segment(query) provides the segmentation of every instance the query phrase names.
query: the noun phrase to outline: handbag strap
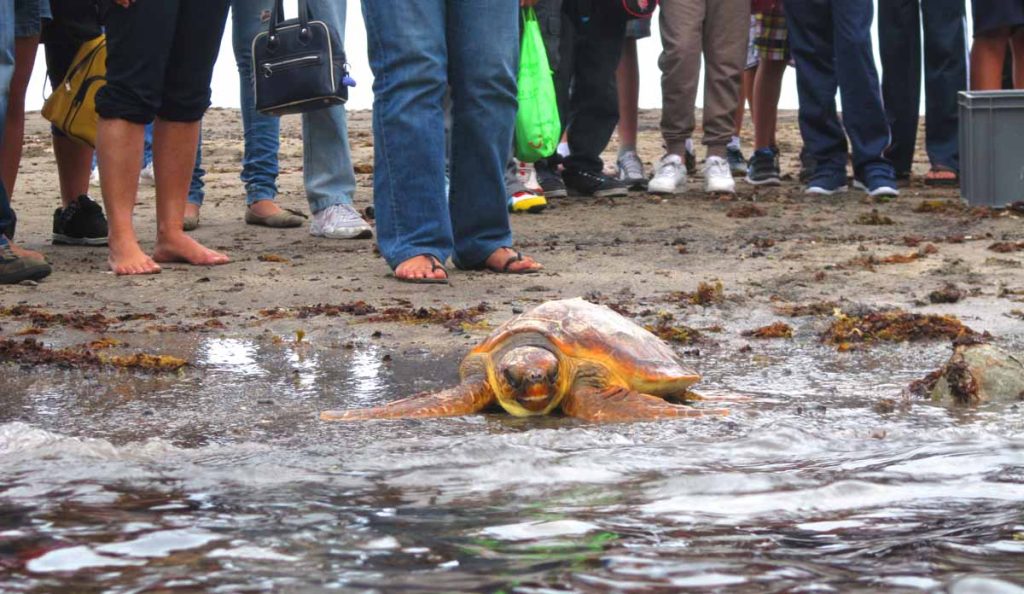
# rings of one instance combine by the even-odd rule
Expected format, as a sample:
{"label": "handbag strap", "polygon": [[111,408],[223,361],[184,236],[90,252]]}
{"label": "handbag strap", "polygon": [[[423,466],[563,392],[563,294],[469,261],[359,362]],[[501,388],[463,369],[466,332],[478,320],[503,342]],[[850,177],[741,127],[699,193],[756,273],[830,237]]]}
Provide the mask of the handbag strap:
{"label": "handbag strap", "polygon": [[[284,13],[283,0],[275,0],[272,11],[268,29],[269,42],[272,44],[276,43],[277,27],[284,22]],[[300,35],[308,35],[309,11],[307,0],[297,0],[298,8],[298,18],[300,25]]]}

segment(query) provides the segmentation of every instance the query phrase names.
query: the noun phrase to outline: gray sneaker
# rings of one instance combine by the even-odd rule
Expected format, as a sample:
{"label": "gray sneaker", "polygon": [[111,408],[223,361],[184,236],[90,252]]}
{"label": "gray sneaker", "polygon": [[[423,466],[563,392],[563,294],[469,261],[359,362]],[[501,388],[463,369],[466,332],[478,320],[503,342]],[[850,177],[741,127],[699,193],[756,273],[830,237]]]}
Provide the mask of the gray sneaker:
{"label": "gray sneaker", "polygon": [[48,263],[30,258],[21,257],[14,254],[7,241],[4,237],[0,242],[0,284],[15,284],[27,280],[39,280],[49,275],[52,270]]}
{"label": "gray sneaker", "polygon": [[309,231],[312,236],[336,239],[363,239],[372,237],[372,229],[355,209],[350,204],[337,204],[315,213],[309,227]]}
{"label": "gray sneaker", "polygon": [[627,185],[630,191],[646,191],[647,187],[647,179],[644,172],[644,167],[642,162],[635,151],[627,151],[619,155],[617,160],[618,172],[618,179]]}
{"label": "gray sneaker", "polygon": [[732,175],[737,176],[745,176],[748,172],[748,163],[740,148],[727,147],[727,160],[729,164]]}

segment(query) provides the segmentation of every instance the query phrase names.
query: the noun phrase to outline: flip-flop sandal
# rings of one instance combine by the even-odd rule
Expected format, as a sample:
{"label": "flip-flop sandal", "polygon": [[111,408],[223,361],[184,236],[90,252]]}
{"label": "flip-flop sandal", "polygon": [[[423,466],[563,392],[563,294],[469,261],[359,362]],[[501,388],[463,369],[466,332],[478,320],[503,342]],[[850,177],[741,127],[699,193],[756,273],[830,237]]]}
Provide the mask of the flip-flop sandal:
{"label": "flip-flop sandal", "polygon": [[954,187],[959,186],[960,182],[959,177],[956,171],[946,166],[933,166],[924,179],[924,185],[934,187]]}
{"label": "flip-flop sandal", "polygon": [[245,224],[275,228],[291,228],[300,227],[308,217],[300,211],[289,208],[283,208],[281,212],[268,216],[260,216],[252,212],[251,208],[247,208],[245,213],[244,220]]}
{"label": "flip-flop sandal", "polygon": [[435,256],[428,254],[419,254],[428,258],[431,262],[431,273],[440,270],[444,272],[445,277],[440,279],[426,277],[422,278],[408,277],[400,277],[392,271],[393,277],[400,282],[415,284],[449,284],[448,271]]}
{"label": "flip-flop sandal", "polygon": [[505,248],[515,253],[509,257],[501,268],[491,267],[486,265],[486,260],[477,270],[488,270],[495,273],[502,274],[532,274],[539,273],[541,269],[537,268],[530,268],[519,270],[511,270],[510,268],[514,263],[524,261],[523,253],[511,247],[506,246]]}

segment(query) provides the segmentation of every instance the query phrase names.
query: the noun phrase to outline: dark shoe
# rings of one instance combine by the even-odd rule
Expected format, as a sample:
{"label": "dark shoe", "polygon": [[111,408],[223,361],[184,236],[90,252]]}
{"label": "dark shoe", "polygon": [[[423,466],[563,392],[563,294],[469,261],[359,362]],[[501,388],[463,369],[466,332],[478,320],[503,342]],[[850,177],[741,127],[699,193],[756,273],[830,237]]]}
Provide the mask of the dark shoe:
{"label": "dark shoe", "polygon": [[727,147],[727,151],[726,158],[730,167],[730,172],[735,176],[743,176],[747,174],[749,170],[748,163],[740,148]]}
{"label": "dark shoe", "polygon": [[868,173],[860,177],[857,177],[854,181],[854,188],[865,192],[871,197],[883,201],[887,201],[895,198],[899,196],[898,184],[895,176],[883,173]]}
{"label": "dark shoe", "polygon": [[87,195],[82,194],[66,207],[56,209],[53,216],[52,244],[58,244],[96,246],[102,246],[108,244],[108,224],[101,207]]}
{"label": "dark shoe", "polygon": [[830,196],[838,193],[845,192],[848,190],[846,174],[842,171],[833,172],[825,170],[816,172],[808,182],[805,194],[814,195]]}
{"label": "dark shoe", "polygon": [[628,195],[628,187],[624,182],[605,175],[601,171],[596,172],[572,169],[564,169],[562,176],[565,186],[578,194],[599,197],[619,197]]}
{"label": "dark shoe", "polygon": [[38,260],[20,257],[14,254],[7,241],[3,240],[0,244],[0,284],[16,284],[26,280],[39,280],[46,277],[53,271],[48,263]]}
{"label": "dark shoe", "polygon": [[567,196],[567,191],[561,176],[551,167],[537,163],[535,167],[537,182],[541,187],[543,193],[546,198],[558,198]]}
{"label": "dark shoe", "polygon": [[778,154],[770,148],[758,149],[752,156],[749,165],[749,169],[746,177],[746,181],[751,184],[757,186],[761,185],[776,186],[781,184],[781,177]]}

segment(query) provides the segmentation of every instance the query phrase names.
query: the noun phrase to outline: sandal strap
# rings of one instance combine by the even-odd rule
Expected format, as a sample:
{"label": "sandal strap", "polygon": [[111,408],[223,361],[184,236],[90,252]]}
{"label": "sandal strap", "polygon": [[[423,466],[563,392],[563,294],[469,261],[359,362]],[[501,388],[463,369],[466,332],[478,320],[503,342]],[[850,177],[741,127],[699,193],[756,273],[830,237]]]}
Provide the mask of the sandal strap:
{"label": "sandal strap", "polygon": [[512,251],[516,254],[512,256],[507,259],[502,269],[502,273],[508,272],[510,267],[516,262],[520,262],[524,260],[523,256],[521,252],[510,247],[504,249],[508,249]]}

